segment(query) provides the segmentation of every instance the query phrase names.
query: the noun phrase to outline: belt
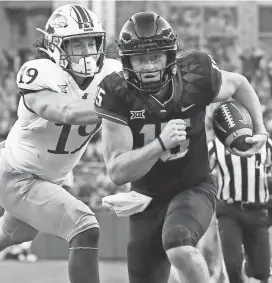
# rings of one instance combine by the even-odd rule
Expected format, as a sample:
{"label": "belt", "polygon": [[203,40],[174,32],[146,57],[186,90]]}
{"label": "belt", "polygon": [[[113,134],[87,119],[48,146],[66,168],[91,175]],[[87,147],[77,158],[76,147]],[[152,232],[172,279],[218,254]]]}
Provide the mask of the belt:
{"label": "belt", "polygon": [[228,199],[229,200],[224,200],[223,202],[230,205],[236,205],[240,206],[240,209],[243,210],[247,210],[262,209],[266,209],[267,207],[267,203],[250,203],[242,201],[235,201]]}

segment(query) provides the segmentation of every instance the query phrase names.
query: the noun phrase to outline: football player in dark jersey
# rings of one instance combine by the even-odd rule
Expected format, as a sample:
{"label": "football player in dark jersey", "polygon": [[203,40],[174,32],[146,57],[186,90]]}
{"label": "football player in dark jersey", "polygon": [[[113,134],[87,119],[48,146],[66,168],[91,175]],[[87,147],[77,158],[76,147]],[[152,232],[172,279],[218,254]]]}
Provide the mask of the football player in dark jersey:
{"label": "football player in dark jersey", "polygon": [[263,122],[260,104],[257,95],[244,76],[238,74],[221,71],[210,55],[196,51],[177,57],[178,42],[172,28],[164,18],[152,12],[142,12],[133,15],[124,25],[121,31],[118,45],[124,72],[110,74],[102,82],[95,101],[96,112],[102,119],[102,140],[104,156],[109,175],[114,182],[119,185],[131,182],[131,190],[152,197],[152,201],[145,210],[130,216],[130,237],[128,247],[128,264],[130,283],[167,283],[171,264],[176,268],[183,283],[210,283],[207,266],[203,257],[195,246],[209,226],[215,207],[216,187],[209,173],[209,166],[204,119],[206,106],[211,103],[225,100],[232,96],[243,104],[249,111],[253,119],[255,135],[246,141],[253,145],[245,152],[240,152],[234,149],[233,153],[243,156],[251,156],[263,146],[267,139],[266,131]]}

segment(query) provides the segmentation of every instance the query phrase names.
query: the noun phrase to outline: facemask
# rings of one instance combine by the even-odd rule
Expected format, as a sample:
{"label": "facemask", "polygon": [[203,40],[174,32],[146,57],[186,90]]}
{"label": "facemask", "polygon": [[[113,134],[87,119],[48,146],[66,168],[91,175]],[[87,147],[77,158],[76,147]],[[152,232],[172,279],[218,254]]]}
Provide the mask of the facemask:
{"label": "facemask", "polygon": [[78,63],[71,62],[71,68],[78,76],[87,77],[93,77],[95,73],[96,73],[98,68],[96,59],[90,56],[86,57],[82,57],[79,61]]}

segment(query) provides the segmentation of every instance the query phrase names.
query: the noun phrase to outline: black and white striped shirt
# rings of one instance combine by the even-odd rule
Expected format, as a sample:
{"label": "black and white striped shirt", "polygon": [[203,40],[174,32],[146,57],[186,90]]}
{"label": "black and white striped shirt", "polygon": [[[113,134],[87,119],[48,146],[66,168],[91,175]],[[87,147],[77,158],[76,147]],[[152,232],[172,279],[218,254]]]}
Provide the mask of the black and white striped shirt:
{"label": "black and white striped shirt", "polygon": [[[265,146],[256,154],[250,158],[244,158],[230,154],[222,143],[217,138],[208,144],[211,170],[217,174],[218,188],[218,198],[222,200],[229,200],[246,202],[251,203],[264,203],[268,201],[269,197],[267,178],[268,169],[271,165],[272,142],[270,138]],[[216,169],[216,171],[212,170]]]}

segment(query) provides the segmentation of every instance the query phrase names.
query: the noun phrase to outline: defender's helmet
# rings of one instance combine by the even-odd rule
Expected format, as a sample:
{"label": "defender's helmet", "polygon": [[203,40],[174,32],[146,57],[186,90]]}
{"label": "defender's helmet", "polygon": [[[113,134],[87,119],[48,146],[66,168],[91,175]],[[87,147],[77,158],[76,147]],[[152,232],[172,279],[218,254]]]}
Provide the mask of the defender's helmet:
{"label": "defender's helmet", "polygon": [[[86,77],[90,77],[99,72],[102,68],[105,55],[105,32],[102,27],[102,26],[97,17],[93,12],[81,5],[65,5],[56,9],[50,17],[45,26],[45,31],[41,29],[36,29],[44,34],[44,38],[43,39],[45,48],[39,48],[37,49],[48,54],[50,58],[64,69],[72,72],[78,76]],[[86,54],[82,55],[68,54],[64,51],[64,45],[65,41],[75,38],[81,38],[84,37],[94,37],[96,41],[97,54]],[[79,56],[80,58],[78,63],[72,62],[69,56]],[[95,56],[96,60],[93,60]]]}
{"label": "defender's helmet", "polygon": [[[178,45],[177,37],[174,33],[172,28],[168,22],[162,17],[153,12],[141,12],[133,15],[123,26],[120,33],[118,45],[119,53],[123,67],[124,75],[127,82],[139,90],[149,92],[156,92],[163,88],[173,77],[176,73],[176,56]],[[160,81],[150,84],[146,84],[142,81],[141,76],[144,72],[135,72],[132,68],[129,58],[129,56],[134,55],[160,52],[165,50],[167,57],[166,67],[160,70]]]}

